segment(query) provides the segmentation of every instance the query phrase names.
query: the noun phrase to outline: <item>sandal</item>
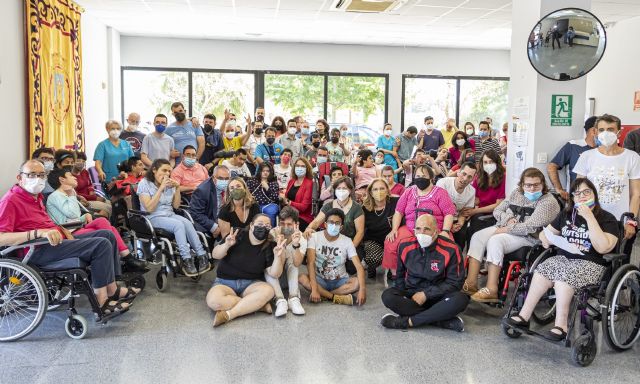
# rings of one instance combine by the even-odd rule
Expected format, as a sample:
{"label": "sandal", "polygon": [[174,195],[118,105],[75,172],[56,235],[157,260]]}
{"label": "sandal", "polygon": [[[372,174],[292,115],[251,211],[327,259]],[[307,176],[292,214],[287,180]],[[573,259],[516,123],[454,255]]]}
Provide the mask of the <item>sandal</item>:
{"label": "sandal", "polygon": [[530,323],[529,321],[525,321],[520,315],[513,315],[515,316],[508,317],[503,320],[503,322],[507,325],[511,327],[524,329],[528,331],[529,329]]}
{"label": "sandal", "polygon": [[128,311],[130,307],[128,306],[124,307],[122,302],[119,302],[115,301],[115,304],[110,304],[114,302],[114,301],[110,299],[107,299],[104,304],[100,307],[100,309],[102,313],[102,317],[112,315],[117,313],[121,314],[126,312]]}
{"label": "sandal", "polygon": [[[107,299],[111,301],[116,301],[120,303],[130,303],[135,299],[137,295],[140,291],[136,292],[132,287],[118,287],[114,294],[110,297]],[[126,288],[127,290],[126,294],[124,296],[120,297],[120,291],[122,288]]]}
{"label": "sandal", "polygon": [[[553,341],[560,341],[564,340],[567,336],[567,332],[564,331],[561,327],[557,326],[556,326],[548,330],[544,336],[547,339]],[[553,332],[551,331],[556,330],[560,331],[560,333]]]}

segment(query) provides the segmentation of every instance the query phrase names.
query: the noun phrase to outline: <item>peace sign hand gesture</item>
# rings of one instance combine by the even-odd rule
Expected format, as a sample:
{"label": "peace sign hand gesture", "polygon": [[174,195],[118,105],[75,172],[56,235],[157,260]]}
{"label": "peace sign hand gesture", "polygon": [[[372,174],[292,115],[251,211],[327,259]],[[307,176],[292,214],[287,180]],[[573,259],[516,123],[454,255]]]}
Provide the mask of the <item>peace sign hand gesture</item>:
{"label": "peace sign hand gesture", "polygon": [[286,240],[284,236],[283,235],[279,235],[277,239],[277,245],[275,246],[273,250],[276,257],[282,257],[286,244]]}
{"label": "peace sign hand gesture", "polygon": [[251,116],[248,112],[246,119],[245,119],[248,126],[250,126],[252,121],[251,118]]}
{"label": "peace sign hand gesture", "polygon": [[224,119],[225,121],[230,119],[230,113],[228,109],[225,109],[224,112]]}
{"label": "peace sign hand gesture", "polygon": [[233,232],[229,233],[229,234],[225,239],[225,244],[227,247],[231,247],[235,245],[236,243],[236,235],[238,234],[239,230],[240,229],[236,229]]}

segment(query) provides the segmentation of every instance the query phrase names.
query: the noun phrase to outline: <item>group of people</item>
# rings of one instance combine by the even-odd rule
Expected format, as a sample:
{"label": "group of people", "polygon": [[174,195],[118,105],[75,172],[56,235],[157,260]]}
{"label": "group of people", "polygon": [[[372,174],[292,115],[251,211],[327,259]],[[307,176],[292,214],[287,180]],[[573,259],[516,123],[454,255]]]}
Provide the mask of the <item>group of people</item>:
{"label": "group of people", "polygon": [[[106,122],[109,137],[99,144],[94,156],[95,172],[110,196],[133,196],[153,226],[173,233],[186,276],[196,276],[214,268],[210,260],[217,260],[216,278],[205,300],[214,313],[214,327],[255,311],[273,312],[271,303],[275,298],[275,316],[306,314],[300,299],[305,290],[311,303],[327,300],[337,304],[364,305],[367,299],[367,278],[375,278],[379,266],[392,277],[392,285],[382,293],[382,303],[394,312],[381,318],[383,327],[404,329],[429,324],[462,331],[465,325],[459,315],[471,300],[482,303],[498,301],[498,281],[505,254],[539,242],[548,248],[549,242],[541,231],[545,226],[577,246],[585,256],[562,253],[539,266],[523,311],[508,321],[524,327],[538,298],[551,286],[556,288],[558,311],[553,338],[566,332],[568,301],[575,290],[593,281],[602,269],[602,255],[612,250],[617,244],[617,218],[626,210],[637,215],[640,202],[640,155],[617,145],[620,119],[607,115],[587,120],[585,146],[569,142],[549,165],[550,182],[560,196],[554,197],[542,171],[532,167],[523,171],[515,191],[505,192],[504,144],[488,121],[480,121],[477,131],[470,121],[459,131],[452,119],[439,131],[428,116],[420,130],[412,125],[394,137],[391,125],[385,125],[375,150],[348,142],[348,126],[333,130],[325,120],[318,120],[313,131],[302,118],[275,118],[267,125],[264,108],[257,108],[254,121],[247,116],[245,130],[238,130],[235,115],[227,110],[219,129],[214,115],[204,115],[202,129],[196,119],[187,119],[183,105],[177,101],[170,107],[175,120],[170,126],[164,114],[154,116],[155,131],[145,136],[136,130],[141,117],[130,113],[126,132],[117,121]],[[98,195],[88,173],[85,153],[41,148],[20,167],[17,184],[0,200],[0,245],[12,245],[44,237],[50,244],[39,247],[30,261],[38,266],[65,257],[78,257],[91,264],[92,280],[98,301],[105,312],[121,311],[131,305],[139,289],[118,287],[115,280],[123,268],[144,268],[144,260],[135,259],[110,221],[110,199]],[[570,189],[565,191],[557,171],[565,166],[572,170]],[[635,238],[636,221],[625,221],[625,238]],[[480,287],[478,276],[485,258],[488,275],[485,287]],[[205,233],[216,245],[207,250],[196,232]],[[173,210],[186,203],[193,222]],[[81,227],[71,235],[62,225],[76,220]]]}

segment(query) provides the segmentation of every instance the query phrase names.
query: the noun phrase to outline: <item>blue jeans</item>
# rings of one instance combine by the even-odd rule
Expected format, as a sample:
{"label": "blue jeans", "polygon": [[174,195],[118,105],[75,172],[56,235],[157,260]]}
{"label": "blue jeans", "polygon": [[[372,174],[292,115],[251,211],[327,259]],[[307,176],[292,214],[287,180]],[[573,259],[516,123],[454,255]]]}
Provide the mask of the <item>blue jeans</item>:
{"label": "blue jeans", "polygon": [[187,219],[179,215],[174,214],[171,216],[164,216],[152,217],[150,220],[153,226],[170,232],[174,234],[176,242],[178,246],[178,251],[183,259],[191,258],[190,245],[197,255],[207,254],[202,244],[192,223]]}
{"label": "blue jeans", "polygon": [[223,285],[229,287],[235,292],[237,296],[241,296],[244,291],[252,284],[259,281],[258,280],[240,279],[228,279],[216,278],[213,284],[213,286],[219,285]]}
{"label": "blue jeans", "polygon": [[348,282],[349,278],[347,277],[340,278],[333,280],[328,280],[316,275],[316,280],[317,284],[321,286],[324,289],[330,292],[342,286]]}

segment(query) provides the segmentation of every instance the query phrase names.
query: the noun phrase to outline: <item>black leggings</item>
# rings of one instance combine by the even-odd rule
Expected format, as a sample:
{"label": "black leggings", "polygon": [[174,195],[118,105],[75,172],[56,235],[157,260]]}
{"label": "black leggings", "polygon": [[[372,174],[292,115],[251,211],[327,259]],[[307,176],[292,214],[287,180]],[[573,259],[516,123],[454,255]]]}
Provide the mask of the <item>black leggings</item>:
{"label": "black leggings", "polygon": [[422,325],[435,323],[453,318],[461,312],[465,310],[469,300],[468,296],[459,291],[450,292],[438,300],[428,300],[421,306],[411,299],[414,292],[404,291],[393,287],[385,290],[382,294],[382,302],[388,308],[401,316],[411,318],[412,326],[416,327]]}

